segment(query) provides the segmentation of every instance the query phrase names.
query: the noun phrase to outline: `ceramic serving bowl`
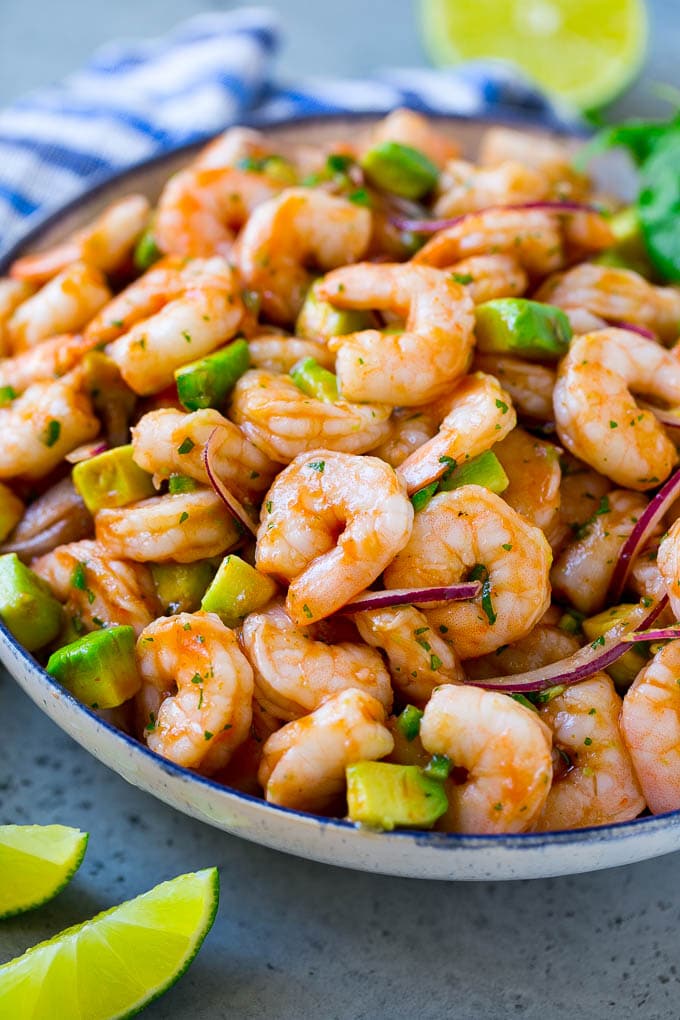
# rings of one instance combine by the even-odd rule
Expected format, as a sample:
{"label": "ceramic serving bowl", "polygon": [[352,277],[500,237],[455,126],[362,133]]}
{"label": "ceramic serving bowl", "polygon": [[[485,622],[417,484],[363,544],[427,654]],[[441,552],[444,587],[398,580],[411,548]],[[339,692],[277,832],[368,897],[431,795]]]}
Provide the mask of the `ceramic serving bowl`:
{"label": "ceramic serving bowl", "polygon": [[[227,788],[162,759],[135,740],[108,724],[70,695],[0,625],[0,659],[32,700],[64,731],[97,758],[129,782],[183,812],[226,831],[264,845],[321,862],[373,872],[419,878],[459,880],[522,879],[570,874],[617,866],[659,856],[680,848],[680,811],[607,826],[565,832],[515,835],[463,835],[447,833],[402,831],[383,834],[360,829],[345,821],[325,818],[272,806],[257,798]],[[94,216],[104,205],[131,191],[143,192],[155,200],[165,179],[191,157],[193,149],[185,149],[140,165],[95,188],[34,229],[6,258],[0,274],[15,256],[55,244]],[[358,118],[329,118],[292,122],[269,129],[281,137],[304,140],[329,138],[367,126],[374,117],[363,115]],[[441,122],[472,156],[486,123],[449,119]],[[626,181],[620,164],[613,162],[598,169],[609,190],[621,191]]]}

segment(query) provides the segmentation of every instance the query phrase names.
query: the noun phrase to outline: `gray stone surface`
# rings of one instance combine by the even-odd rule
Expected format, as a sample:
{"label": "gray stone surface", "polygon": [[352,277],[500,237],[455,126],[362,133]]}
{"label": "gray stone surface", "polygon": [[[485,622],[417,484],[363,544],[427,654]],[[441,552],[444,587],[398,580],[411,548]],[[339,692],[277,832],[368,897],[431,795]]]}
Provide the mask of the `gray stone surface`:
{"label": "gray stone surface", "polygon": [[[175,988],[144,1014],[162,1020],[313,1020],[412,1020],[475,1020],[632,1017],[673,1020],[679,1015],[677,930],[680,922],[680,886],[677,881],[678,855],[605,873],[530,883],[449,885],[362,875],[298,860],[234,839],[184,817],[129,786],[70,741],[33,706],[5,673],[0,676],[0,822],[63,822],[90,830],[92,839],[84,865],[70,888],[44,909],[4,923],[0,929],[0,960],[8,959],[42,938],[182,871],[218,863],[222,871],[222,902],[216,925],[190,971]],[[92,47],[116,34],[146,34],[163,31],[178,19],[210,5],[194,0],[121,0],[96,6],[83,0],[0,0],[0,102],[63,74],[83,60]],[[358,73],[391,61],[406,64],[423,60],[409,3],[399,0],[348,0],[336,5],[291,0],[277,3],[289,26],[289,44],[280,63],[285,74],[305,66],[310,72]],[[657,0],[651,4],[654,34],[645,77],[619,106],[622,111],[645,113],[657,107],[650,93],[650,80],[677,81],[680,4]]]}

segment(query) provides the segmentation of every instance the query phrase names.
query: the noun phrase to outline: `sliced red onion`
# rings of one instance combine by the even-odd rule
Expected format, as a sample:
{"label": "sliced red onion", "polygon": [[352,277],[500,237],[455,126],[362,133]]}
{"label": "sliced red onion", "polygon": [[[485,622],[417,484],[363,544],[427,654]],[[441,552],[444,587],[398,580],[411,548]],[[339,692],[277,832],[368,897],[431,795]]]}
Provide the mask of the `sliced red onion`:
{"label": "sliced red onion", "polygon": [[667,481],[651,500],[640,516],[631,533],[622,546],[613,572],[608,593],[611,601],[617,601],[625,587],[630,570],[637,556],[664,515],[680,495],[680,468]]}
{"label": "sliced red onion", "polygon": [[510,693],[527,693],[540,691],[555,686],[567,686],[584,680],[605,669],[629,650],[629,642],[623,639],[626,634],[634,634],[637,640],[637,632],[651,625],[668,602],[667,595],[650,608],[640,604],[629,615],[628,619],[615,624],[606,634],[564,659],[552,664],[522,673],[471,682],[473,686]]}
{"label": "sliced red onion", "polygon": [[83,444],[65,455],[65,459],[71,464],[75,464],[93,457],[108,450],[108,443],[104,440],[98,440],[93,443]]}
{"label": "sliced red onion", "polygon": [[680,623],[669,627],[634,632],[634,633],[625,635],[621,640],[631,643],[640,641],[651,642],[670,640],[675,640],[680,638]]}
{"label": "sliced red onion", "polygon": [[643,337],[654,341],[658,340],[657,335],[652,331],[644,327],[627,321],[619,320],[608,320],[610,325],[610,326],[626,330],[627,331],[636,333]]}
{"label": "sliced red onion", "polygon": [[249,512],[235,496],[231,493],[218,476],[214,464],[214,460],[222,429],[217,425],[211,433],[202,453],[202,458],[211,486],[224,503],[232,515],[236,519],[254,535],[257,535],[258,526],[253,520]]}
{"label": "sliced red onion", "polygon": [[659,408],[638,400],[639,405],[652,412],[660,423],[669,428],[680,428],[680,412],[676,411]]}
{"label": "sliced red onion", "polygon": [[364,610],[371,610],[403,605],[427,605],[440,602],[469,600],[475,597],[479,592],[482,585],[478,582],[474,581],[445,586],[408,589],[395,589],[372,592],[368,592],[347,604],[338,612],[343,615]]}
{"label": "sliced red onion", "polygon": [[502,204],[489,206],[484,209],[464,213],[454,217],[446,218],[432,218],[418,219],[405,217],[397,215],[390,218],[392,223],[399,229],[416,233],[433,234],[453,226],[472,216],[478,215],[483,212],[502,212],[512,210],[542,210],[566,213],[575,212],[601,213],[601,209],[591,204],[568,201],[546,200],[515,204]]}

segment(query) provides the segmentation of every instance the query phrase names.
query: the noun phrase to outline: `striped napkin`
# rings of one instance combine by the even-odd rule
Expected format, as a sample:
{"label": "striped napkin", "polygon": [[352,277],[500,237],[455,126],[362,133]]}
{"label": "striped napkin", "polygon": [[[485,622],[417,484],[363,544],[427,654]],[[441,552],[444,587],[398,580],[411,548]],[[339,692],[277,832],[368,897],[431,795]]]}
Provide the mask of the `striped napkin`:
{"label": "striped napkin", "polygon": [[226,12],[202,14],[183,23],[165,37],[142,41],[114,42],[97,51],[86,66],[60,84],[36,90],[0,113],[0,254],[38,220],[94,184],[135,163],[187,143],[206,138],[239,120],[264,125],[294,116],[359,111],[382,112],[403,104],[421,111],[487,117],[496,115],[555,126],[566,123],[564,116],[518,73],[502,64],[470,63],[454,70],[398,69],[380,71],[368,79],[301,78],[293,83],[280,83],[273,78],[273,63],[283,35],[276,15],[265,8],[248,7]]}

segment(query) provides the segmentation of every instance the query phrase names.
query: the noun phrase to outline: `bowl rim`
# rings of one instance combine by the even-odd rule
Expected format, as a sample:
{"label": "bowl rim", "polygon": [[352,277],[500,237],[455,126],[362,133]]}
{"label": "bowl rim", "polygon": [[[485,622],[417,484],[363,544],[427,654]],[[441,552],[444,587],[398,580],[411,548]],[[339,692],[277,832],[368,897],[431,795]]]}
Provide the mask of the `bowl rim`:
{"label": "bowl rim", "polygon": [[[346,819],[334,818],[271,804],[262,798],[233,788],[162,757],[151,750],[147,745],[116,727],[77,699],[51,676],[35,657],[22,646],[0,619],[0,642],[7,644],[37,679],[44,693],[66,703],[68,710],[87,720],[88,727],[102,728],[131,754],[172,777],[190,784],[196,783],[220,798],[242,802],[269,815],[292,818],[303,824],[342,831],[350,836],[367,831],[384,839],[407,840],[434,848],[449,849],[500,847],[510,850],[530,850],[551,846],[565,846],[587,842],[606,842],[630,837],[641,831],[651,834],[680,822],[680,810],[597,826],[542,832],[471,834],[428,830],[400,829],[389,831],[367,830]],[[204,138],[138,161],[122,170],[106,175],[57,208],[38,218],[10,247],[0,258],[0,274],[4,273],[13,260],[66,217],[77,210],[81,203],[104,195],[111,186],[157,168],[183,154],[189,156],[210,139]],[[501,115],[458,115],[425,111],[429,119],[515,127],[575,139],[588,137],[589,131],[549,120],[542,123],[509,111]],[[273,130],[336,120],[368,120],[385,116],[385,109],[293,116],[269,122],[264,118],[240,118],[236,123],[241,126]],[[16,683],[16,678],[8,666],[8,671]]]}

